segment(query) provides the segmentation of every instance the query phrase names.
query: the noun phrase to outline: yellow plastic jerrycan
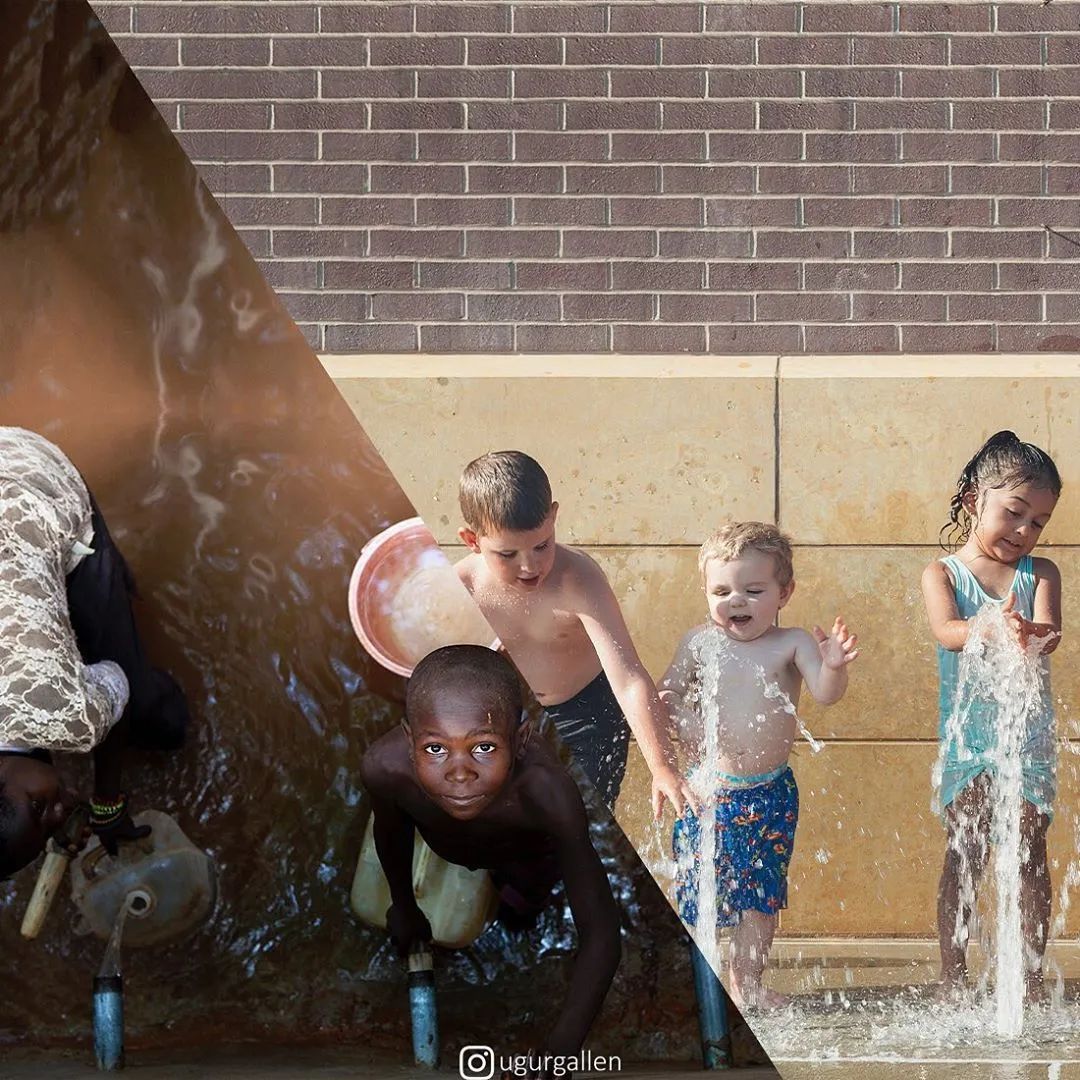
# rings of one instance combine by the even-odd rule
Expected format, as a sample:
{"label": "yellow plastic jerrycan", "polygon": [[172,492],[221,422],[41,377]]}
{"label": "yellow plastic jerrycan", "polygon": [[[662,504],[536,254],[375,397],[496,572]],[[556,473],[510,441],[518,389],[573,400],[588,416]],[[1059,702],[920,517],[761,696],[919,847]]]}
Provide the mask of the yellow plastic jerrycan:
{"label": "yellow plastic jerrycan", "polygon": [[[486,870],[472,871],[464,867],[446,862],[432,851],[419,835],[415,835],[413,858],[413,888],[418,904],[430,922],[435,943],[448,948],[463,948],[481,934],[497,908],[497,895]],[[386,913],[391,903],[390,891],[376,852],[371,814],[368,820],[351,890],[350,900],[353,911],[364,923],[386,929]]]}
{"label": "yellow plastic jerrycan", "polygon": [[82,917],[78,929],[107,939],[125,902],[129,906],[123,934],[124,946],[149,946],[181,937],[209,915],[216,898],[216,877],[211,859],[191,842],[170,815],[149,809],[134,816],[135,825],[151,825],[152,833],[143,840],[119,844],[117,857],[109,856],[95,838],[73,862],[71,870],[73,900]]}

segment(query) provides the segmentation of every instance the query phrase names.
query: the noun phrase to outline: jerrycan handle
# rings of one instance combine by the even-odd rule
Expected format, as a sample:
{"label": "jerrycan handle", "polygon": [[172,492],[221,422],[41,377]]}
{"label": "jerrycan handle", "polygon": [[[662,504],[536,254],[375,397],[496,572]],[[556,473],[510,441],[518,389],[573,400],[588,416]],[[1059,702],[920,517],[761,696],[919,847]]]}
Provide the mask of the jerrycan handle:
{"label": "jerrycan handle", "polygon": [[[98,865],[103,857],[108,853],[103,845],[88,852],[82,859],[79,865],[85,880],[93,880],[98,874]],[[133,846],[145,855],[151,855],[154,850],[154,845],[152,835],[136,841],[125,842],[125,846]]]}
{"label": "jerrycan handle", "polygon": [[413,888],[414,894],[418,899],[423,893],[423,886],[430,862],[432,853],[430,847],[418,836],[419,849],[413,874]]}

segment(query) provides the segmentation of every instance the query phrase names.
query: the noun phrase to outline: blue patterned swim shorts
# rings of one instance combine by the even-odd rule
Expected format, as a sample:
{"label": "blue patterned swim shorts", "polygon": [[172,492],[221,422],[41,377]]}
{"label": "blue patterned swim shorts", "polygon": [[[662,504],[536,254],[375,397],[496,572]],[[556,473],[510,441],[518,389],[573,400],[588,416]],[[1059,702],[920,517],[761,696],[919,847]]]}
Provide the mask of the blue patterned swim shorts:
{"label": "blue patterned swim shorts", "polygon": [[[799,809],[798,789],[791,768],[785,765],[774,778],[748,787],[717,787],[714,816],[716,840],[715,867],[717,926],[735,926],[742,911],[753,910],[772,915],[787,906],[787,879]],[[690,926],[697,925],[699,884],[701,872],[701,822],[689,809],[674,825],[673,846],[679,866],[676,876],[676,895],[680,917]]]}

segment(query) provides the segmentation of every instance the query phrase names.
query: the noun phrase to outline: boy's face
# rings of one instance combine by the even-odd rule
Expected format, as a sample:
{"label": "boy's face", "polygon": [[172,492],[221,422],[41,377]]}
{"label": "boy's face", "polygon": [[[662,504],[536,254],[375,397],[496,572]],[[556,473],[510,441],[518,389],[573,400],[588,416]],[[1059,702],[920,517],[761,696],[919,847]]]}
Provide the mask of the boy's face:
{"label": "boy's face", "polygon": [[726,562],[716,558],[710,559],[705,566],[705,590],[712,620],[731,638],[738,641],[751,641],[761,636],[773,627],[778,612],[788,601],[794,590],[794,581],[783,587],[777,582],[775,558],[770,554],[751,550],[736,559]]}
{"label": "boy's face", "polygon": [[1026,483],[1004,488],[990,488],[978,499],[973,493],[964,503],[969,509],[977,511],[977,520],[974,529],[976,539],[981,549],[998,561],[1011,565],[1031,553],[1037,544],[1056,506],[1057,497],[1051,490]]}
{"label": "boy's face", "polygon": [[410,742],[410,754],[418,782],[427,795],[449,816],[462,821],[474,819],[498,796],[510,778],[524,731],[518,717],[497,711],[472,687],[451,686],[438,695],[437,702],[423,703],[409,719],[406,729]]}
{"label": "boy's face", "polygon": [[480,535],[466,527],[459,530],[459,536],[472,551],[480,555],[489,574],[502,584],[526,593],[539,588],[552,569],[556,554],[555,526],[558,504],[554,502],[548,515],[537,529],[522,531],[496,531]]}

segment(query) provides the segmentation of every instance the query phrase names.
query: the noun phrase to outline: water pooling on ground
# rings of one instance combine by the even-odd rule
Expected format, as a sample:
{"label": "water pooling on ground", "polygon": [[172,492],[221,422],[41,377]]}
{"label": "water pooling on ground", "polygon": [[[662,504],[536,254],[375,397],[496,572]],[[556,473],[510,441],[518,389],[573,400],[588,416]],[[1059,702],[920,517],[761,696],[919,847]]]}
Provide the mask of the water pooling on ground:
{"label": "water pooling on ground", "polygon": [[767,1016],[752,1016],[753,1028],[782,1070],[784,1061],[887,1061],[1080,1062],[1080,1028],[1078,1024],[1077,983],[1069,981],[1064,1003],[1027,1009],[1023,1033],[1015,1038],[996,1035],[996,1005],[992,999],[966,1005],[940,1005],[924,987],[856,988],[799,995],[792,1006]]}
{"label": "water pooling on ground", "polygon": [[[217,864],[220,898],[208,921],[186,942],[123,952],[128,1046],[253,1038],[349,1040],[408,1053],[405,975],[384,934],[359,926],[347,908],[349,888],[363,832],[364,799],[356,780],[364,748],[399,718],[399,709],[372,690],[400,693],[400,685],[369,667],[352,633],[346,609],[348,575],[365,540],[413,511],[136,84],[115,77],[118,58],[84,4],[43,2],[33,12],[35,48],[24,48],[17,17],[0,30],[5,49],[72,81],[39,119],[81,139],[78,168],[5,211],[19,229],[0,233],[1,423],[33,427],[60,444],[83,472],[139,582],[139,622],[154,660],[174,671],[191,698],[194,717],[189,743],[178,755],[136,755],[126,776],[134,807],[165,810]],[[596,1029],[595,1046],[632,1057],[690,1058],[697,1044],[689,968],[676,920],[612,825],[593,828],[622,907],[627,939],[623,967]],[[525,1040],[546,1026],[545,1003],[558,1000],[576,947],[561,903],[528,936],[512,938],[493,928],[470,949],[439,957],[441,1022],[447,1042],[487,1042],[493,1031]],[[17,929],[33,884],[33,870],[0,887],[0,937],[8,957],[8,988],[0,1008],[0,1043],[88,1044],[91,982],[106,943],[72,934],[73,908],[62,893],[38,942],[23,942]],[[100,97],[96,129],[87,133],[69,113]],[[88,776],[85,761],[62,759],[62,769],[81,786]],[[116,104],[99,95],[96,79],[107,79]]]}

